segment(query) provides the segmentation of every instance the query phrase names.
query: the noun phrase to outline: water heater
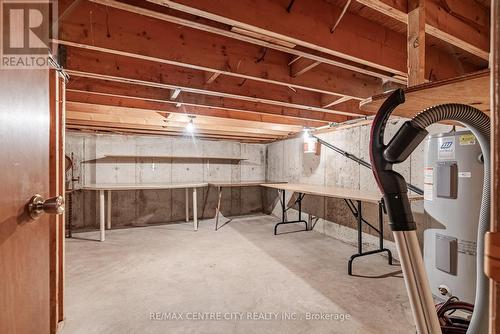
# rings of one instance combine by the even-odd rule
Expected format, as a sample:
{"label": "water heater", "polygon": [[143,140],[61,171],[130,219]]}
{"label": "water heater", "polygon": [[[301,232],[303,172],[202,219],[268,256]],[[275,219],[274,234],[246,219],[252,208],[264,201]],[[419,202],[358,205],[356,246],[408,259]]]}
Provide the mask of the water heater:
{"label": "water heater", "polygon": [[457,131],[429,136],[425,143],[424,178],[424,206],[430,227],[424,233],[424,261],[431,288],[434,296],[440,300],[446,300],[451,294],[466,302],[474,303],[476,282],[476,245],[483,181],[483,164],[480,146],[473,134],[468,131]]}

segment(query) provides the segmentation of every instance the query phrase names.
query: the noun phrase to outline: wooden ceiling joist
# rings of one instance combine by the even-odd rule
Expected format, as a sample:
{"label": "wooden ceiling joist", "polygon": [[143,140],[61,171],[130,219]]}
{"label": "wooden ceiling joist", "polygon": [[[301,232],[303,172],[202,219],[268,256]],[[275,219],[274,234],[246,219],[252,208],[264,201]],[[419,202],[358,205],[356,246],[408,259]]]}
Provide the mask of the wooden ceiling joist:
{"label": "wooden ceiling joist", "polygon": [[[341,22],[337,27],[334,34],[330,33],[331,24],[342,14],[343,7],[324,1],[304,2],[296,4],[297,9],[289,13],[283,10],[284,3],[262,0],[243,0],[235,2],[215,2],[208,0],[148,0],[152,2],[170,8],[218,22],[230,25],[236,25],[243,28],[296,44],[300,47],[319,51],[367,66],[373,67],[397,75],[406,76],[406,55],[405,51],[406,35],[390,29],[379,23],[347,11]],[[459,68],[453,67],[454,63],[443,61],[443,58],[455,58],[454,54],[429,52],[430,64],[442,63],[440,67],[435,66],[434,71],[452,72],[451,76],[464,74]],[[447,76],[439,75],[440,79]]]}
{"label": "wooden ceiling joist", "polygon": [[318,111],[350,116],[357,116],[365,114],[359,110],[349,110],[327,109],[321,108],[320,94],[308,91],[300,91],[294,92],[282,86],[267,85],[257,82],[241,82],[232,78],[226,78],[214,82],[207,86],[203,72],[186,69],[180,69],[176,67],[137,59],[73,48],[69,48],[67,52],[66,67],[69,74],[75,77],[85,77],[120,82],[126,82],[144,86],[157,87],[171,90],[178,88],[185,92],[232,99],[298,109]]}
{"label": "wooden ceiling joist", "polygon": [[[245,0],[222,2],[215,3],[209,0],[148,0],[153,3],[204,18],[258,33],[307,48],[313,49],[391,73],[405,75],[406,64],[400,60],[405,58],[403,45],[398,46],[396,42],[397,38],[393,32],[368,20],[347,12],[344,17],[341,25],[336,28],[334,38],[330,32],[331,26],[342,13],[342,8],[334,6],[322,1],[296,2],[294,10],[289,13],[284,10],[282,3],[263,0]],[[269,29],[269,22],[273,22],[272,29]]]}
{"label": "wooden ceiling joist", "polygon": [[300,58],[295,61],[293,61],[290,65],[290,75],[295,78],[303,74],[317,66],[322,63],[318,61],[313,60],[305,58]]}
{"label": "wooden ceiling joist", "polygon": [[[104,126],[109,127],[118,127],[135,129],[154,130],[161,130],[168,131],[173,134],[186,134],[184,127],[164,125],[164,126],[159,125],[143,124],[132,122],[128,120],[123,121],[118,118],[101,118],[96,114],[85,115],[84,113],[74,113],[67,116],[67,124],[75,126],[78,125]],[[205,136],[209,135],[214,136],[230,137],[249,138],[258,138],[264,140],[273,140],[286,138],[283,136],[278,136],[266,134],[259,134],[248,132],[229,131],[221,130],[209,130],[196,128],[196,136]]]}
{"label": "wooden ceiling joist", "polygon": [[[132,117],[144,121],[149,121],[160,122],[160,125],[165,125],[165,120],[169,125],[173,122],[182,123],[182,128],[189,123],[191,114],[183,113],[171,113],[167,114],[144,109],[131,108],[123,106],[114,106],[75,102],[67,102],[67,108],[68,112],[74,112],[91,113],[124,117]],[[226,127],[231,127],[234,129],[243,129],[258,130],[254,133],[261,133],[265,130],[270,132],[267,134],[282,135],[286,135],[290,133],[302,131],[303,127],[298,125],[293,125],[277,124],[264,122],[243,120],[231,119],[222,119],[212,116],[196,115],[195,120],[197,125],[203,125],[202,128],[210,129],[221,126]]]}
{"label": "wooden ceiling joist", "polygon": [[251,111],[228,109],[199,105],[194,105],[187,103],[183,103],[178,109],[174,104],[160,100],[153,99],[144,97],[120,95],[109,93],[103,93],[73,90],[69,89],[67,92],[67,101],[76,102],[98,104],[113,106],[126,106],[126,107],[170,113],[185,113],[195,115],[213,116],[216,117],[268,122],[279,124],[299,125],[307,127],[315,127],[324,125],[333,122],[337,123],[347,120],[347,118],[334,118],[338,121],[320,121],[314,120],[315,115],[319,118],[323,116],[338,116],[331,114],[313,112],[298,110],[286,110],[286,114],[282,111],[278,110],[268,111],[268,113],[262,113]]}
{"label": "wooden ceiling joist", "polygon": [[[72,18],[61,22],[60,43],[100,51],[128,56],[208,72],[216,72],[229,76],[300,89],[331,94],[344,95],[362,99],[381,92],[381,79],[333,66],[319,70],[313,69],[305,76],[291,77],[288,66],[289,54],[249,43],[205,32],[189,27],[182,27],[168,22],[122,10],[86,2],[74,10]],[[82,34],[82,31],[89,31],[93,34]],[[92,12],[92,20],[87,19]]]}
{"label": "wooden ceiling joist", "polygon": [[[189,122],[189,117],[183,121],[161,117],[161,115],[149,113],[150,116],[142,116],[135,111],[122,112],[119,114],[109,112],[109,107],[103,106],[92,106],[95,107],[103,107],[107,109],[102,114],[94,111],[88,112],[74,111],[68,108],[67,115],[67,121],[95,121],[103,123],[118,123],[133,124],[139,126],[156,126],[180,132],[185,131],[185,127]],[[220,123],[212,123],[202,122],[195,119],[196,132],[204,134],[208,133],[217,134],[232,134],[252,136],[268,138],[280,138],[289,135],[291,131],[280,131],[261,128],[236,126],[232,125],[220,125]]]}
{"label": "wooden ceiling joist", "polygon": [[220,97],[203,95],[193,93],[185,92],[181,95],[179,101],[172,101],[167,98],[168,94],[168,90],[162,88],[136,84],[96,79],[75,77],[71,78],[67,86],[68,91],[88,92],[90,94],[98,94],[113,97],[135,98],[158,102],[164,102],[170,104],[174,104],[181,101],[184,106],[190,106],[226,110],[243,111],[249,113],[255,113],[265,115],[278,115],[286,118],[296,118],[304,120],[327,122],[341,122],[347,120],[346,116],[295,108],[287,108],[280,106],[270,105]]}
{"label": "wooden ceiling joist", "polygon": [[[92,125],[74,124],[67,124],[66,129],[67,133],[69,131],[75,133],[87,132],[98,133],[129,134],[153,135],[158,136],[179,136],[179,133],[170,131],[166,131],[163,129],[140,129],[116,126],[107,127],[107,126]],[[232,140],[247,143],[265,143],[273,141],[275,140],[232,136],[210,135],[199,135],[195,138],[206,139],[210,139],[214,140],[217,139]]]}
{"label": "wooden ceiling joist", "polygon": [[229,30],[217,26],[201,23],[198,17],[194,21],[160,12],[156,10],[152,10],[113,0],[90,0],[93,2],[137,14],[145,16],[199,30],[213,34],[230,38],[230,39],[245,42],[299,57],[311,59],[326,64],[390,81],[396,82],[404,84],[406,79],[400,77],[407,75],[401,72],[399,76],[394,76],[392,72],[383,71],[340,58],[331,55],[318,52],[317,49],[309,50],[302,48],[293,47],[286,46],[281,43],[269,41],[269,38],[264,38],[260,34],[258,39],[248,35],[250,34],[234,33],[235,27],[229,26]]}
{"label": "wooden ceiling joist", "polygon": [[[425,32],[430,35],[455,46],[469,53],[487,61],[489,58],[489,20],[487,10],[482,9],[478,4],[471,0],[447,0],[448,7],[460,7],[461,11],[464,15],[471,14],[470,22],[476,21],[477,24],[468,23],[465,19],[452,14],[447,9],[440,6],[441,2],[433,0],[426,0],[426,17]],[[408,24],[408,9],[406,0],[355,0],[358,2],[403,23]]]}
{"label": "wooden ceiling joist", "polygon": [[205,72],[206,83],[209,84],[215,81],[217,78],[221,73],[219,72]]}
{"label": "wooden ceiling joist", "polygon": [[407,83],[414,84],[452,77],[484,68],[488,58],[488,19],[482,6],[471,7],[473,0],[424,0],[416,0],[298,1],[290,12],[285,9],[290,1],[250,0],[226,1],[200,0],[150,0],[141,2],[129,0],[93,0],[71,5],[72,0],[60,0],[60,8],[72,8],[60,20],[59,40],[54,41],[64,46],[60,62],[71,77],[67,85],[67,123],[69,129],[122,131],[170,134],[182,134],[191,114],[196,117],[197,135],[209,138],[223,138],[261,142],[285,138],[307,126],[315,127],[372,114],[374,102],[359,108],[359,101]]}

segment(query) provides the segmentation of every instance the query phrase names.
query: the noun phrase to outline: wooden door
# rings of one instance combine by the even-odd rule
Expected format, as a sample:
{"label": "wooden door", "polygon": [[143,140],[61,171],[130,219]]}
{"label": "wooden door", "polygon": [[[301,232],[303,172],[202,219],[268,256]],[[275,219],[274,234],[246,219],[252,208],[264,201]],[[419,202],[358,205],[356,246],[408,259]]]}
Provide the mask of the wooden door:
{"label": "wooden door", "polygon": [[51,195],[50,168],[51,156],[51,121],[50,80],[55,77],[49,75],[49,70],[0,70],[0,231],[0,333],[7,334],[40,333],[51,333],[51,281],[54,277],[51,273],[51,238],[50,216],[45,214],[36,220],[30,219],[25,206],[35,193],[47,198]]}

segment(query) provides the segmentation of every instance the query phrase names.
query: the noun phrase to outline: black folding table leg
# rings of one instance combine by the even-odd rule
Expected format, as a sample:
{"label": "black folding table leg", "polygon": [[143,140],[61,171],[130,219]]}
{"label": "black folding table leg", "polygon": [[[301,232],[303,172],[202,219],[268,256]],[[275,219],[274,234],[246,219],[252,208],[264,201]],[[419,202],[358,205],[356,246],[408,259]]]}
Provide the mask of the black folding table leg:
{"label": "black folding table leg", "polygon": [[[355,258],[368,255],[384,252],[387,252],[388,256],[388,261],[391,266],[393,262],[392,259],[392,252],[388,249],[384,248],[383,239],[383,203],[379,201],[379,228],[378,230],[362,218],[362,208],[361,201],[357,200],[357,207],[355,210],[353,204],[349,205],[349,202],[346,202],[354,216],[357,218],[358,238],[358,253],[351,256],[348,262],[348,274],[352,276],[352,263]],[[367,224],[379,233],[379,248],[371,251],[363,252],[362,245],[362,228],[363,222]]]}
{"label": "black folding table leg", "polygon": [[279,225],[297,223],[304,223],[306,227],[305,231],[309,230],[308,229],[308,225],[306,221],[301,218],[302,212],[302,208],[301,204],[303,197],[304,199],[305,194],[301,193],[299,193],[299,197],[297,198],[296,203],[298,203],[299,208],[299,220],[293,221],[286,221],[286,212],[289,208],[286,208],[285,195],[285,191],[286,190],[282,189],[282,201],[282,221],[276,224],[274,228],[274,235],[277,235],[277,229]]}
{"label": "black folding table leg", "polygon": [[383,227],[384,223],[383,216],[383,211],[384,205],[382,201],[381,200],[378,204],[379,210],[379,239],[380,243],[379,247],[380,251],[386,251],[388,255],[388,262],[391,266],[393,263],[393,259],[392,252],[388,249],[384,248],[384,238]]}
{"label": "black folding table leg", "polygon": [[355,213],[356,218],[357,218],[358,246],[358,253],[351,256],[348,262],[348,275],[352,275],[352,264],[353,260],[357,257],[362,256],[363,252],[362,251],[362,206],[361,201],[357,200],[357,207]]}

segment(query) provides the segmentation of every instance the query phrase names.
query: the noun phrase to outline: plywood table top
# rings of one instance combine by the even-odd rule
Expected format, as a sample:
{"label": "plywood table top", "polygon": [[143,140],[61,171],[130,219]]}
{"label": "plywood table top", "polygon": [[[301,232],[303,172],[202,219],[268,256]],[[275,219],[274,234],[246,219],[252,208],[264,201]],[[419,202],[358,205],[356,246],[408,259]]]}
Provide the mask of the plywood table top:
{"label": "plywood table top", "polygon": [[[377,191],[370,191],[324,186],[311,185],[295,183],[275,183],[269,184],[262,184],[262,186],[272,188],[313,195],[356,200],[367,202],[377,203],[382,199],[382,194]],[[409,195],[410,202],[423,199],[423,196],[417,195]]]}
{"label": "plywood table top", "polygon": [[[220,187],[245,187],[260,186],[266,184],[275,184],[280,182],[260,181],[241,181],[239,182],[209,182],[209,186]],[[285,183],[287,182],[282,182]]]}
{"label": "plywood table top", "polygon": [[90,190],[138,190],[161,189],[167,189],[190,188],[195,188],[204,187],[208,186],[208,183],[200,182],[195,183],[118,183],[114,184],[110,183],[92,184],[84,185],[81,189]]}

